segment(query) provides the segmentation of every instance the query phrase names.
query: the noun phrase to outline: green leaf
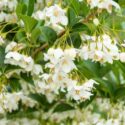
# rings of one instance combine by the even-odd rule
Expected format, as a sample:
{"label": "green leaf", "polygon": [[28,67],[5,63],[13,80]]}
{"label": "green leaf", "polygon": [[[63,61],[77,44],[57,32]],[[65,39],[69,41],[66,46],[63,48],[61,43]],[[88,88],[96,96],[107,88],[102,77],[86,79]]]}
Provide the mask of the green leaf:
{"label": "green leaf", "polygon": [[41,32],[40,28],[35,28],[32,32],[31,36],[31,40],[34,42],[36,42],[41,33]]}
{"label": "green leaf", "polygon": [[32,93],[28,96],[38,102],[42,107],[43,110],[46,111],[50,110],[50,109],[55,103],[55,101],[51,103],[49,103],[45,95],[41,94],[32,94]]}
{"label": "green leaf", "polygon": [[26,42],[26,33],[24,31],[20,31],[20,30],[16,33],[15,37],[16,38],[14,39],[20,43],[24,42],[25,44]]}
{"label": "green leaf", "polygon": [[98,77],[99,78],[92,78],[98,83],[100,83],[100,86],[96,88],[100,89],[98,90],[103,90],[105,92],[109,93],[110,97],[114,97],[114,93],[115,91],[113,85],[107,80],[102,79]]}
{"label": "green leaf", "polygon": [[71,34],[69,39],[68,40],[69,45],[74,44],[72,45],[76,48],[79,48],[81,44],[81,38],[79,34],[79,33],[76,32]]}
{"label": "green leaf", "polygon": [[90,10],[89,6],[87,5],[85,1],[84,1],[80,3],[80,15],[86,17],[88,14]]}
{"label": "green leaf", "polygon": [[21,19],[22,19],[24,23],[24,27],[27,33],[31,33],[33,29],[34,29],[38,22],[37,20],[29,16],[23,15],[21,15]]}
{"label": "green leaf", "polygon": [[82,60],[78,62],[76,62],[76,64],[78,69],[83,75],[84,73],[84,77],[85,76],[90,79],[90,78],[99,77],[100,77],[99,68],[100,70],[100,64],[98,63],[93,62],[90,60]]}
{"label": "green leaf", "polygon": [[18,66],[16,66],[8,64],[6,67],[5,72],[8,73],[12,71],[13,70],[22,69]]}
{"label": "green leaf", "polygon": [[53,44],[53,42],[57,39],[57,35],[55,31],[49,27],[45,26],[44,26],[40,28],[41,32],[40,36],[38,40],[40,42],[50,42],[48,43]]}
{"label": "green leaf", "polygon": [[71,8],[69,8],[67,12],[68,18],[68,25],[71,27],[76,24],[79,20],[79,18],[76,18],[76,15],[73,9]]}
{"label": "green leaf", "polygon": [[34,10],[34,8],[35,0],[24,0],[26,1],[23,0],[19,2],[16,9],[16,13],[20,19],[20,14],[31,16]]}
{"label": "green leaf", "polygon": [[5,49],[4,48],[0,46],[0,68],[4,65],[5,53]]}
{"label": "green leaf", "polygon": [[125,97],[125,87],[122,87],[118,88],[115,92],[115,98],[118,99]]}
{"label": "green leaf", "polygon": [[35,0],[29,0],[28,9],[27,15],[30,16],[31,16],[34,10],[34,8]]}
{"label": "green leaf", "polygon": [[17,91],[21,90],[21,86],[19,82],[19,79],[15,78],[10,78],[9,81],[10,84],[9,84],[12,90],[13,91]]}
{"label": "green leaf", "polygon": [[49,104],[48,103],[45,95],[39,94],[31,94],[28,96],[41,104],[45,105]]}
{"label": "green leaf", "polygon": [[70,105],[65,103],[61,103],[57,105],[53,112],[62,112],[72,110],[75,108]]}
{"label": "green leaf", "polygon": [[118,3],[121,5],[119,6],[125,7],[125,0],[118,0]]}
{"label": "green leaf", "polygon": [[80,8],[80,2],[79,4],[78,0],[69,0],[70,4],[70,5],[74,10],[74,11],[76,14],[77,16],[79,14]]}
{"label": "green leaf", "polygon": [[118,61],[117,63],[119,67],[123,72],[125,75],[125,63],[120,62]]}
{"label": "green leaf", "polygon": [[28,83],[32,85],[34,85],[34,82],[32,77],[31,74],[27,73],[21,73],[21,78],[27,82]]}
{"label": "green leaf", "polygon": [[16,15],[17,13],[18,18],[20,18],[20,15],[23,14],[23,15],[26,14],[27,8],[27,6],[23,3],[19,3],[17,6],[16,11]]}
{"label": "green leaf", "polygon": [[79,23],[75,24],[72,28],[73,32],[84,32],[82,31],[87,32],[89,31],[89,29],[86,25],[81,23]]}
{"label": "green leaf", "polygon": [[44,21],[38,21],[38,23],[35,28],[35,30],[34,28],[31,34],[31,39],[34,43],[35,42],[39,39],[38,38],[42,33],[41,34],[42,30],[41,32],[41,26],[45,25],[44,24]]}

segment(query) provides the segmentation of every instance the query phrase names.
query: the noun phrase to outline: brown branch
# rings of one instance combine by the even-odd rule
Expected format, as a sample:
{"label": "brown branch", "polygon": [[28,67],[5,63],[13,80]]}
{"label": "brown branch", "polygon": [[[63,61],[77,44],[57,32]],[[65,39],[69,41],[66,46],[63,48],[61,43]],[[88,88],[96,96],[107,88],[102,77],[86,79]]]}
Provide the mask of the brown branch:
{"label": "brown branch", "polygon": [[83,23],[88,23],[89,20],[94,19],[92,18],[96,16],[94,15],[96,14],[92,13],[86,17],[83,21]]}
{"label": "brown branch", "polygon": [[32,55],[33,58],[41,51],[47,47],[48,47],[48,43],[43,44],[41,47],[40,47],[35,50]]}
{"label": "brown branch", "polygon": [[64,30],[58,34],[58,37],[60,37],[64,35],[65,34],[65,30]]}

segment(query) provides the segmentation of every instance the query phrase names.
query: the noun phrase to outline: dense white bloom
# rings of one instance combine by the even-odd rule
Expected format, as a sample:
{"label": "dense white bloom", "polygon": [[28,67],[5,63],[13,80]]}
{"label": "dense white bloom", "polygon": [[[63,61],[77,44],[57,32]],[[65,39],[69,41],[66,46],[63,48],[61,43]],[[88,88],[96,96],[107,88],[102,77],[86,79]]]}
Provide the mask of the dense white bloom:
{"label": "dense white bloom", "polygon": [[27,71],[31,71],[33,68],[34,62],[32,58],[30,57],[28,57],[17,52],[8,52],[5,57],[4,63],[7,64],[9,64],[19,66]]}
{"label": "dense white bloom", "polygon": [[9,119],[5,118],[0,120],[0,124],[3,125],[39,125],[40,123],[38,119],[31,119],[26,117],[24,118],[15,118]]}
{"label": "dense white bloom", "polygon": [[58,48],[56,49],[50,48],[47,53],[48,54],[44,54],[45,58],[45,60],[50,60],[50,63],[48,63],[47,62],[46,67],[50,68],[54,68],[56,71],[60,71],[60,68],[63,72],[68,73],[72,70],[77,68],[76,67],[73,61],[76,55],[76,50],[72,48],[70,49],[66,49],[64,52],[62,49]]}
{"label": "dense white bloom", "polygon": [[7,45],[5,51],[6,53],[13,50],[17,45],[17,43],[13,41],[11,43]]}
{"label": "dense white bloom", "polygon": [[6,14],[7,13],[1,12],[0,13],[0,22],[3,22],[5,20]]}
{"label": "dense white bloom", "polygon": [[0,46],[4,44],[5,42],[1,36],[0,37]]}
{"label": "dense white bloom", "polygon": [[33,14],[33,17],[39,20],[44,20],[49,21],[46,23],[50,24],[54,25],[52,26],[59,24],[61,24],[65,26],[68,24],[68,19],[66,15],[65,16],[65,12],[62,8],[55,4],[55,5],[49,7],[44,9],[45,10],[41,11],[40,10]]}
{"label": "dense white bloom", "polygon": [[14,23],[17,21],[17,17],[15,13],[9,14],[10,13],[0,12],[0,22],[4,22],[2,21]]}
{"label": "dense white bloom", "polygon": [[36,75],[38,75],[42,73],[43,73],[43,71],[41,65],[37,64],[36,63],[33,67],[32,73]]}
{"label": "dense white bloom", "polygon": [[[65,11],[57,5],[53,5],[55,6],[52,6],[48,8],[46,8],[46,17],[50,18],[50,22],[53,24],[58,24],[67,25],[68,21],[68,20],[65,14]],[[51,13],[50,14],[50,12],[51,12]]]}
{"label": "dense white bloom", "polygon": [[119,57],[121,62],[125,62],[125,52],[121,52],[123,53],[120,53]]}
{"label": "dense white bloom", "polygon": [[37,102],[34,100],[26,96],[22,95],[20,98],[22,102],[22,104],[26,106],[27,107],[28,107],[32,108],[36,106]]}
{"label": "dense white bloom", "polygon": [[4,94],[1,94],[0,96],[1,100],[0,104],[2,108],[3,106],[3,109],[9,112],[13,112],[11,111],[16,110],[18,109],[18,105],[20,98],[21,93],[8,93]]}
{"label": "dense white bloom", "polygon": [[0,10],[2,10],[6,8],[10,11],[16,10],[15,9],[17,5],[17,0],[1,0],[0,3]]}
{"label": "dense white bloom", "polygon": [[26,45],[23,43],[17,43],[13,41],[11,42],[6,46],[5,51],[6,53],[10,51],[18,51],[24,48],[25,48]]}
{"label": "dense white bloom", "polygon": [[32,108],[37,105],[37,102],[26,96],[21,92],[16,92],[12,93],[6,93],[0,94],[0,100],[1,98],[0,103],[1,110],[0,108],[0,112],[1,111],[0,113],[5,113],[4,112],[4,111],[11,112],[17,110],[19,107],[19,102],[21,101],[23,105],[28,106],[26,107],[31,107]]}
{"label": "dense white bloom", "polygon": [[70,98],[71,98],[77,101],[89,99],[91,98],[89,97],[93,95],[91,92],[93,88],[94,84],[95,83],[97,83],[93,80],[90,80],[84,83],[84,84],[79,86],[77,85],[72,86],[72,88],[68,90],[68,92],[67,97]]}
{"label": "dense white bloom", "polygon": [[46,7],[43,11],[39,10],[33,14],[33,17],[38,20],[45,20],[45,25],[52,27],[57,33],[59,33],[63,31],[65,29],[60,25],[66,26],[68,23],[68,18],[67,18],[65,10],[63,9],[59,6],[55,4],[55,5],[48,7]]}
{"label": "dense white bloom", "polygon": [[110,14],[112,11],[112,6],[113,6],[117,9],[118,9],[119,11],[120,7],[115,1],[111,0],[87,0],[87,1],[91,8],[95,8],[96,7],[100,9],[106,9]]}
{"label": "dense white bloom", "polygon": [[17,21],[17,17],[14,11],[15,11],[18,1],[16,0],[0,0],[0,22],[4,22],[3,21],[15,23]]}
{"label": "dense white bloom", "polygon": [[41,20],[45,20],[45,13],[42,11],[39,10],[33,14],[33,17],[36,19]]}
{"label": "dense white bloom", "polygon": [[16,23],[17,21],[17,17],[16,13],[11,13],[13,14],[6,14],[5,19],[6,22]]}
{"label": "dense white bloom", "polygon": [[[95,100],[89,105],[85,108],[81,107],[87,104],[83,102],[89,100],[93,93],[94,85],[98,83],[91,79],[86,79],[86,74],[81,74],[82,72],[76,67],[80,65],[77,62],[82,59],[86,60],[97,61],[101,63],[113,63],[113,60],[120,60],[121,62],[125,62],[125,52],[123,50],[119,50],[118,48],[116,39],[109,36],[110,32],[108,32],[105,28],[103,32],[104,34],[99,34],[100,30],[101,22],[96,17],[92,20],[90,19],[91,24],[93,20],[93,26],[94,24],[97,29],[94,34],[92,29],[92,33],[96,36],[91,36],[84,34],[80,31],[75,31],[81,34],[81,38],[83,42],[81,42],[81,47],[76,49],[68,44],[69,40],[72,42],[72,38],[68,39],[74,32],[75,24],[81,24],[83,14],[81,12],[75,17],[79,20],[71,20],[74,22],[74,26],[71,29],[68,25],[68,16],[66,11],[61,6],[66,7],[67,3],[63,3],[63,1],[55,0],[35,0],[35,7],[34,12],[32,16],[36,19],[41,22],[43,19],[44,26],[52,27],[57,33],[57,41],[54,45],[53,48],[49,48],[46,53],[47,48],[43,50],[44,59],[39,55],[42,52],[38,52],[38,57],[36,53],[34,60],[31,56],[34,50],[40,47],[43,43],[33,43],[29,41],[33,39],[29,37],[36,35],[37,37],[37,32],[33,32],[26,38],[21,35],[25,40],[21,39],[18,39],[18,34],[20,31],[25,35],[27,24],[25,26],[25,19],[21,20],[17,20],[15,9],[18,2],[18,0],[0,0],[0,26],[1,32],[0,41],[0,45],[3,50],[5,49],[5,54],[4,66],[1,65],[0,70],[0,84],[4,86],[1,91],[0,98],[0,125],[39,125],[48,122],[47,124],[56,124],[65,125],[68,119],[70,125],[118,125],[125,124],[125,103],[122,101],[112,105],[108,99],[100,99],[98,92]],[[113,5],[116,9],[120,9],[119,5],[115,1],[111,0],[87,0],[88,4],[89,4],[91,9],[96,8],[101,12],[100,10],[106,10],[111,14]],[[123,84],[124,80],[120,69],[120,80]],[[9,114],[7,113],[12,113],[12,118],[10,119],[4,118]],[[82,0],[78,0],[79,4],[85,4],[86,2]],[[60,107],[66,111],[56,112]],[[13,116],[13,112],[19,112],[19,117],[14,114],[14,119]],[[74,4],[71,3],[68,7],[72,6],[74,10],[76,9]],[[37,99],[29,98],[32,94],[37,95],[33,97]],[[26,113],[27,118],[23,113],[21,118],[20,116],[20,112]],[[9,69],[11,65],[15,65],[13,69]],[[65,103],[68,107],[69,104],[69,111],[65,107]],[[38,25],[33,28],[37,28],[43,24]],[[114,79],[114,75],[111,70],[108,74],[112,73]],[[107,79],[107,74],[102,78]],[[29,4],[24,0],[23,0],[24,4]],[[1,50],[0,55],[2,56],[4,55]],[[29,113],[29,109],[36,109],[31,111]],[[43,10],[42,9],[46,2],[46,5]],[[28,50],[24,49],[27,45]],[[22,78],[23,74],[27,77]],[[6,39],[1,38],[3,35]],[[8,40],[16,40],[16,42]],[[124,47],[124,43],[120,45]],[[64,104],[64,108],[60,106]],[[101,20],[100,15],[97,15]],[[57,3],[61,3],[58,6]],[[90,15],[86,15],[87,18]],[[100,67],[102,66],[100,63]],[[15,88],[19,86],[19,88]],[[17,92],[13,92],[17,90]]]}
{"label": "dense white bloom", "polygon": [[119,50],[117,46],[117,43],[115,39],[111,39],[109,35],[105,34],[101,35],[96,37],[97,36],[94,36],[90,37],[92,36],[87,37],[87,38],[86,40],[86,35],[82,34],[84,35],[82,36],[81,37],[83,41],[88,41],[90,42],[88,46],[88,44],[84,45],[83,46],[79,52],[80,57],[86,60],[88,59],[92,59],[94,61],[98,61],[102,63],[109,62],[109,63],[113,63],[113,60],[118,60],[119,58]]}
{"label": "dense white bloom", "polygon": [[64,57],[60,60],[59,65],[57,68],[57,71],[59,67],[59,69],[62,68],[62,71],[66,73],[68,73],[72,71],[74,69],[76,69],[76,67],[72,59],[71,59],[67,56]]}

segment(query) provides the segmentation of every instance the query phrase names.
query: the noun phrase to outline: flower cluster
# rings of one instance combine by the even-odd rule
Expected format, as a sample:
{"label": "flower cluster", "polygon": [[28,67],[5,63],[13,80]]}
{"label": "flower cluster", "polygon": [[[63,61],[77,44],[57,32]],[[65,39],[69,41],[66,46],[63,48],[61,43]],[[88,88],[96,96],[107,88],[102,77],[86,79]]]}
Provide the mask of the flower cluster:
{"label": "flower cluster", "polygon": [[43,11],[39,10],[33,14],[33,17],[38,20],[45,20],[45,25],[49,26],[56,30],[57,32],[61,32],[64,28],[60,25],[66,26],[68,23],[68,19],[66,15],[66,11],[59,6],[55,4],[56,5],[52,6],[44,8],[44,9]]}
{"label": "flower cluster", "polygon": [[17,110],[18,110],[19,106],[19,104],[20,102],[27,107],[29,107],[34,108],[32,107],[36,106],[37,102],[26,96],[21,92],[17,92],[13,93],[2,93],[0,96],[0,114],[3,114],[7,112],[11,112]]}
{"label": "flower cluster", "polygon": [[[40,123],[44,123],[43,121],[49,120],[51,124],[58,124],[65,125],[65,121],[69,119],[72,119],[72,125],[91,125],[89,124],[98,125],[121,125],[125,123],[124,117],[125,110],[125,106],[124,108],[125,103],[123,101],[121,102],[117,102],[116,104],[112,104],[109,100],[110,99],[102,99],[98,98],[89,106],[86,109],[82,110],[78,109],[67,111],[66,111],[59,113],[52,113],[51,111],[45,112],[44,112],[41,110],[38,111],[33,113],[32,116],[32,121],[31,118],[27,118],[25,117],[21,118],[7,119],[1,119],[0,123],[3,125],[8,125],[8,122],[10,125],[12,124],[23,125],[27,124],[28,125],[32,124],[31,125],[37,124],[35,125],[40,125]],[[95,108],[96,106],[96,110]]]}
{"label": "flower cluster", "polygon": [[[71,48],[63,50],[59,48],[56,49],[50,48],[47,53],[48,54],[44,54],[45,60],[46,61],[50,61],[44,66],[47,68],[49,68],[49,74],[45,73],[41,76],[41,77],[45,80],[41,82],[39,81],[37,82],[37,86],[38,92],[42,92],[43,94],[48,95],[48,100],[50,96],[52,100],[52,93],[59,94],[59,90],[67,93],[67,98],[76,100],[77,101],[89,99],[92,94],[91,91],[93,88],[94,83],[97,83],[93,80],[89,80],[84,83],[84,82],[82,83],[78,82],[78,78],[73,77],[72,73],[73,69],[74,71],[77,70],[76,66],[74,62],[76,55],[77,54],[75,49]],[[49,101],[51,101],[50,99]]]}
{"label": "flower cluster", "polygon": [[89,59],[93,60],[94,61],[98,61],[102,63],[108,62],[109,63],[113,63],[113,60],[118,60],[119,58],[119,50],[117,46],[117,42],[116,40],[111,38],[109,35],[105,34],[103,34],[97,37],[95,36],[88,36],[84,34],[82,35],[81,36],[83,41],[87,41],[88,44],[82,46],[80,52],[80,57],[86,60]]}
{"label": "flower cluster", "polygon": [[18,2],[16,1],[18,0],[1,0],[0,3],[0,22],[6,21],[7,22],[16,22],[14,21],[18,18],[16,18],[15,10]]}
{"label": "flower cluster", "polygon": [[124,43],[125,39],[124,34],[124,25],[123,12],[117,13],[112,9],[120,10],[119,2],[112,0],[35,0],[0,0],[0,125],[81,125],[125,125],[125,107],[124,109],[125,103],[118,97],[124,97],[125,85],[125,70],[124,66],[125,58],[125,47]]}
{"label": "flower cluster", "polygon": [[91,9],[96,8],[96,7],[101,10],[105,9],[106,10],[110,13],[112,12],[112,6],[114,6],[118,11],[120,8],[120,7],[115,1],[111,0],[87,0],[88,4],[90,5]]}

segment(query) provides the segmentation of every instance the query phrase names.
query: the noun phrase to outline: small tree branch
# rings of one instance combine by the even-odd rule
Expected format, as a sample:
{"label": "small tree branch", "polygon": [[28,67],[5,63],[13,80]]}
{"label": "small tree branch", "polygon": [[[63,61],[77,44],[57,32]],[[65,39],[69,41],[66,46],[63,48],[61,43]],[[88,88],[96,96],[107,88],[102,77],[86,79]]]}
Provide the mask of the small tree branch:
{"label": "small tree branch", "polygon": [[32,55],[33,59],[36,55],[36,54],[40,53],[39,52],[47,47],[48,47],[48,43],[43,44],[41,47],[40,47],[35,50]]}
{"label": "small tree branch", "polygon": [[83,23],[86,23],[90,20],[94,18],[92,17],[96,16],[92,13],[86,17],[83,21]]}

